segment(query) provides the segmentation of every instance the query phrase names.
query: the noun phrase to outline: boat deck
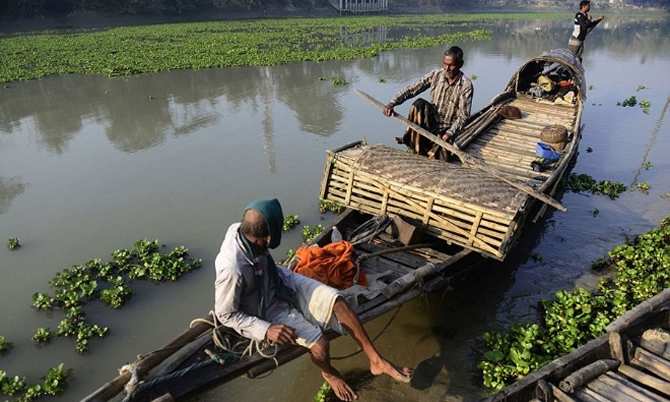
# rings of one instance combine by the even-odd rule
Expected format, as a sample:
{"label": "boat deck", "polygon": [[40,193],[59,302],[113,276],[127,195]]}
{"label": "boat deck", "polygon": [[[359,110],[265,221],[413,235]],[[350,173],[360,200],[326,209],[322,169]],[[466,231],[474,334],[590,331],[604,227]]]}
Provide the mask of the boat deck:
{"label": "boat deck", "polygon": [[[581,108],[576,103],[571,105],[549,104],[542,100],[535,99],[526,94],[519,94],[505,105],[517,107],[521,112],[521,118],[513,120],[498,118],[484,131],[476,135],[469,136],[470,130],[474,133],[480,130],[475,121],[471,126],[476,129],[465,130],[461,137],[456,141],[456,145],[467,152],[471,156],[491,167],[534,188],[539,188],[552,176],[551,172],[536,172],[531,167],[531,163],[536,157],[536,144],[541,141],[541,132],[544,127],[552,125],[563,125],[568,131],[568,138],[572,139],[579,128],[576,123],[581,119],[579,115]],[[498,108],[491,109],[481,116],[480,120],[487,119],[491,120]],[[565,153],[567,157],[571,148],[577,144],[570,144]]]}

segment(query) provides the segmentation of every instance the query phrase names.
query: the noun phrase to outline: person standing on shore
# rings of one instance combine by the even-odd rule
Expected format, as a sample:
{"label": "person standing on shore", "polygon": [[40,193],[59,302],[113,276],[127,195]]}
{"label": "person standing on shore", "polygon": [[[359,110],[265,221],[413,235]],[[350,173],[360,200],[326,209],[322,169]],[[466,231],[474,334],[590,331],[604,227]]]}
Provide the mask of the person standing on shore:
{"label": "person standing on shore", "polygon": [[586,37],[600,21],[606,18],[602,15],[593,20],[592,17],[588,13],[590,10],[590,1],[586,0],[580,1],[580,11],[575,14],[574,21],[574,28],[568,43],[569,50],[578,57],[580,61],[582,61],[583,55],[584,41]]}
{"label": "person standing on shore", "polygon": [[[461,131],[470,115],[473,96],[473,85],[471,81],[461,70],[464,64],[463,50],[457,46],[451,46],[444,53],[442,61],[442,68],[435,69],[420,78],[414,83],[399,91],[383,109],[383,115],[392,116],[394,112],[394,107],[403,103],[407,100],[415,97],[430,88],[430,102],[420,98],[412,104],[408,116],[409,120],[436,135],[445,141],[452,143],[454,139]],[[396,143],[407,145],[415,153],[436,159],[448,161],[450,155],[445,149],[408,128],[403,137],[396,137]]]}

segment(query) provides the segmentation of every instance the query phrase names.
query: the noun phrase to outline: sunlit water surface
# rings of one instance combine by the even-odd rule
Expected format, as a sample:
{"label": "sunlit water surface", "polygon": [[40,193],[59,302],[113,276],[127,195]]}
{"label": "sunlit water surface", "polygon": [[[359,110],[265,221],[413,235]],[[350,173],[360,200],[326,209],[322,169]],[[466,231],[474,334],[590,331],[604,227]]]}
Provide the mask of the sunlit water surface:
{"label": "sunlit water surface", "polygon": [[[441,63],[443,47],[385,53],[372,60],[301,63],[272,67],[170,72],[114,79],[85,75],[53,77],[31,82],[11,83],[0,91],[0,242],[19,236],[23,248],[13,252],[0,246],[0,333],[15,346],[0,359],[0,368],[10,375],[25,376],[29,383],[40,382],[47,369],[63,362],[75,371],[63,400],[79,400],[113,378],[122,365],[169,342],[195,318],[206,316],[213,306],[213,261],[227,226],[238,220],[245,205],[255,198],[279,197],[286,214],[298,214],[303,225],[327,224],[318,213],[318,192],[327,150],[358,139],[391,145],[404,128],[353,93],[356,87],[386,103],[397,90]],[[395,362],[418,368],[412,385],[397,384],[386,378],[370,378],[363,355],[334,363],[353,382],[363,401],[475,401],[485,395],[476,366],[482,331],[503,330],[514,322],[536,320],[536,304],[559,290],[595,284],[588,265],[616,244],[656,226],[670,210],[670,144],[667,111],[670,98],[668,24],[649,30],[642,24],[615,20],[599,27],[586,42],[585,65],[589,89],[583,119],[583,138],[574,172],[623,183],[633,189],[638,181],[650,184],[649,194],[629,190],[613,201],[606,197],[567,193],[559,199],[568,209],[567,213],[550,211],[537,224],[527,227],[521,243],[503,264],[484,260],[467,280],[452,285],[449,290],[418,299],[366,326],[380,351]],[[33,292],[50,292],[48,282],[58,271],[94,258],[110,259],[110,253],[143,238],[156,239],[168,249],[183,245],[204,263],[200,269],[171,284],[132,283],[135,295],[120,311],[96,305],[86,306],[89,321],[111,328],[108,338],[91,341],[90,351],[78,356],[71,339],[57,339],[42,347],[30,340],[37,327],[57,328],[62,315],[37,312],[30,306]],[[460,44],[466,51],[465,73],[473,78],[475,90],[474,110],[479,109],[499,92],[522,63],[545,50],[563,46],[570,21],[537,30],[545,22],[502,23],[493,40]],[[311,401],[323,380],[305,356],[260,380],[239,379],[192,399],[200,401]],[[275,260],[300,244],[298,229],[286,235]],[[352,340],[342,338],[332,345],[335,357],[356,351]],[[648,115],[639,107],[616,106],[632,96],[652,103]],[[344,78],[348,85],[334,86],[332,77]],[[409,103],[396,109],[406,116]]]}

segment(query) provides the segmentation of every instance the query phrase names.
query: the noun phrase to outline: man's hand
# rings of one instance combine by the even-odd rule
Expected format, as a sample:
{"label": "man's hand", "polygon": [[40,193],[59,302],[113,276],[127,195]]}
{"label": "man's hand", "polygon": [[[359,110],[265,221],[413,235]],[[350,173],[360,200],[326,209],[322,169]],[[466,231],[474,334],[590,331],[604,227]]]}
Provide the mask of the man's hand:
{"label": "man's hand", "polygon": [[384,115],[388,116],[392,116],[394,112],[394,108],[395,104],[392,102],[390,102],[384,107],[382,111]]}
{"label": "man's hand", "polygon": [[283,324],[271,324],[268,328],[266,334],[266,338],[280,345],[287,344],[295,344],[296,335],[293,328],[287,326]]}
{"label": "man's hand", "polygon": [[600,21],[606,18],[604,17],[606,16],[602,15],[598,17],[597,20]]}
{"label": "man's hand", "polygon": [[442,139],[446,142],[450,141],[449,140],[452,136],[449,132],[445,133],[442,137]]}

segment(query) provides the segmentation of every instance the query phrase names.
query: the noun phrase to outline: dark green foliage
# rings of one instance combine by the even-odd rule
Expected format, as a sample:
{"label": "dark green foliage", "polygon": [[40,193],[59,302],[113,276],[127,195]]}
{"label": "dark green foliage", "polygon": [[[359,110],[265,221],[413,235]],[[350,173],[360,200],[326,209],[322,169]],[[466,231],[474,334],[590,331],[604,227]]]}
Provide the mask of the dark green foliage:
{"label": "dark green foliage", "polygon": [[611,270],[612,274],[599,280],[597,291],[591,292],[581,288],[573,291],[558,291],[554,299],[541,301],[542,324],[514,324],[507,333],[484,333],[483,338],[487,347],[478,366],[482,373],[485,386],[494,391],[499,390],[552,360],[566,354],[603,334],[607,325],[627,311],[670,286],[670,215],[661,222],[660,228],[653,228],[635,239],[612,249],[607,256],[595,262],[592,266],[602,271]]}
{"label": "dark green foliage", "polygon": [[[56,336],[75,337],[75,350],[81,354],[89,348],[88,340],[94,336],[104,337],[108,332],[108,328],[88,323],[83,308],[89,301],[100,300],[108,306],[115,309],[121,308],[132,296],[133,291],[128,283],[136,279],[146,279],[158,282],[176,281],[184,274],[200,266],[201,260],[188,257],[188,249],[182,246],[177,247],[168,253],[161,252],[161,248],[157,241],[142,239],[134,242],[134,249],[118,249],[112,253],[112,262],[103,263],[100,259],[94,259],[58,272],[50,282],[51,286],[55,288],[53,296],[46,293],[36,293],[32,295],[33,307],[40,310],[60,309],[67,315],[59,324]],[[42,329],[36,333],[35,341],[44,341],[51,337]]]}
{"label": "dark green foliage", "polygon": [[[100,74],[108,76],[121,76],[179,69],[219,68],[237,66],[269,66],[292,62],[309,61],[344,60],[375,57],[382,52],[403,48],[423,48],[448,43],[490,39],[491,31],[472,28],[468,30],[467,25],[481,24],[482,19],[494,17],[462,15],[458,19],[441,15],[412,16],[369,16],[357,18],[297,18],[246,20],[234,20],[124,27],[95,31],[82,29],[40,33],[0,38],[0,46],[3,50],[3,61],[0,65],[0,82],[29,80],[56,74]],[[370,31],[384,25],[389,32],[383,39],[370,35]],[[346,80],[334,76],[333,85],[344,85]],[[419,24],[423,27],[421,31],[406,29]],[[343,32],[355,42],[343,41]]]}
{"label": "dark green foliage", "polygon": [[615,200],[623,192],[628,188],[623,183],[617,182],[613,182],[609,180],[605,180],[598,182],[592,177],[586,174],[579,174],[571,173],[567,179],[564,179],[564,187],[573,192],[590,192],[596,195],[606,195]]}

